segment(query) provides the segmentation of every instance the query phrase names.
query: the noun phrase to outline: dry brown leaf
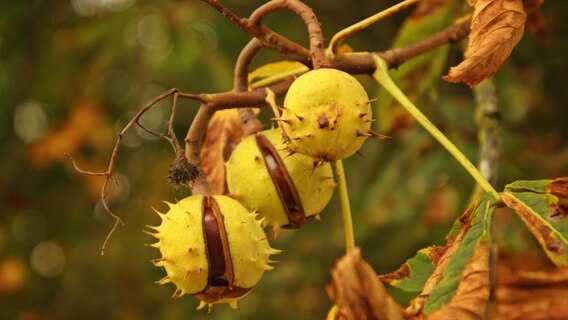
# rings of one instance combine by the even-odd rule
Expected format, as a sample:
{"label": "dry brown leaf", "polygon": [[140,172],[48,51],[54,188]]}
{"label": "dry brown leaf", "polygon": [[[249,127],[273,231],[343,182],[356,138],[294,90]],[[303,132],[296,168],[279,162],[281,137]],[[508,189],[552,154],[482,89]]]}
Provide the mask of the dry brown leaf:
{"label": "dry brown leaf", "polygon": [[498,286],[494,293],[496,302],[490,318],[496,320],[543,320],[566,319],[568,314],[568,286],[559,288],[555,287],[529,288],[521,287]]}
{"label": "dry brown leaf", "polygon": [[560,197],[564,198],[568,198],[568,177],[564,177],[562,178],[558,178],[552,181],[547,188],[547,192],[548,191],[554,195]]}
{"label": "dry brown leaf", "polygon": [[216,112],[209,123],[204,144],[200,154],[201,164],[212,192],[215,194],[227,194],[225,163],[229,158],[236,145],[243,139],[245,134],[241,125],[239,116],[238,109],[228,109]]}
{"label": "dry brown leaf", "polygon": [[515,268],[500,261],[497,267],[496,282],[496,287],[494,295],[494,302],[489,315],[491,319],[506,320],[529,320],[566,319],[568,314],[568,267],[549,269],[551,270],[528,270],[518,269],[518,264],[513,265]]}
{"label": "dry brown leaf", "polygon": [[508,265],[502,262],[500,262],[497,267],[497,282],[499,285],[530,286],[555,285],[568,285],[568,267],[563,267],[546,270],[535,270],[515,269],[512,265]]}
{"label": "dry brown leaf", "polygon": [[464,82],[470,86],[474,86],[495,73],[509,56],[513,49],[523,36],[526,17],[522,0],[468,0],[473,7],[473,12],[471,24],[471,31],[468,38],[468,47],[464,55],[464,60],[457,66],[451,68],[448,75],[442,78],[450,82]]}
{"label": "dry brown leaf", "polygon": [[556,221],[563,219],[568,217],[568,177],[554,179],[547,188],[547,192],[548,192],[554,196],[549,199],[549,204],[551,211],[550,217]]}
{"label": "dry brown leaf", "polygon": [[459,285],[455,294],[449,304],[433,313],[427,318],[430,320],[450,320],[459,319],[467,320],[482,319],[484,315],[489,296],[490,289],[489,288],[490,283],[489,270],[489,246],[487,242],[480,242],[475,251],[472,260],[468,263],[463,271]]}
{"label": "dry brown leaf", "polygon": [[328,294],[335,305],[337,305],[341,314],[351,320],[368,319],[384,319],[392,320],[409,318],[405,313],[404,309],[393,300],[388,294],[370,265],[362,259],[360,249],[355,248],[342,257],[331,270],[332,278],[332,282],[326,286]]}

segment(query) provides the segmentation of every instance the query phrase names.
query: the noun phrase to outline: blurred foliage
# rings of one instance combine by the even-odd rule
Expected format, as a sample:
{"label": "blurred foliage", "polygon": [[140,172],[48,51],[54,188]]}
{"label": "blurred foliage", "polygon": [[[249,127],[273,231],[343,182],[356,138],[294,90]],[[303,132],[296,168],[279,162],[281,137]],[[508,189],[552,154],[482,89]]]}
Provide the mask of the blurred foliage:
{"label": "blurred foliage", "polygon": [[[157,253],[142,245],[152,240],[141,232],[144,225],[155,225],[158,220],[150,208],[166,209],[162,201],[185,197],[189,192],[167,185],[167,169],[174,156],[168,144],[137,129],[126,135],[117,160],[117,178],[121,186],[112,192],[111,205],[127,224],[112,237],[106,256],[100,256],[101,245],[112,223],[98,200],[102,179],[78,175],[63,155],[70,152],[88,170],[104,170],[113,147],[115,135],[143,103],[173,86],[187,92],[214,92],[232,89],[232,64],[250,37],[200,1],[96,0],[44,1],[0,1],[0,166],[0,319],[170,319],[193,318],[239,319],[263,318],[280,319],[322,319],[330,305],[323,285],[329,281],[328,269],[343,252],[343,238],[338,199],[322,214],[322,223],[311,223],[298,232],[286,231],[272,245],[285,251],[276,271],[267,272],[257,288],[240,303],[240,311],[232,311],[226,306],[215,307],[210,315],[195,311],[196,298],[170,299],[173,287],[154,285],[164,272],[148,263]],[[346,161],[357,243],[362,247],[364,257],[380,273],[392,272],[421,248],[441,243],[454,218],[465,209],[474,182],[454,160],[420,129],[412,126],[400,131],[380,132],[392,136],[390,140],[366,142],[362,154]],[[542,8],[548,29],[545,35],[527,33],[495,79],[503,118],[503,149],[497,189],[514,180],[549,178],[568,175],[568,118],[565,104],[568,98],[564,82],[568,69],[568,25],[564,21],[568,1],[547,1]],[[474,100],[468,87],[440,82],[438,77],[430,77],[420,104],[431,118],[473,160],[477,155],[477,130],[474,123]],[[316,1],[307,1],[318,15],[327,39],[343,27],[391,5],[396,1]],[[519,221],[505,210],[495,212],[500,249],[507,254],[521,254],[539,260],[538,245]],[[389,48],[407,13],[398,15],[350,38],[347,42],[356,51],[377,51]],[[279,12],[265,19],[268,26],[300,43],[308,44],[301,20],[287,12]],[[170,105],[167,101],[145,115],[144,125],[155,130],[164,130]],[[194,103],[181,102],[175,129],[182,136],[197,107]],[[240,16],[249,15],[262,1],[221,1]],[[284,58],[278,54],[262,51],[253,67]],[[461,46],[452,46],[444,70],[460,61]],[[372,93],[378,89],[367,77],[360,78]],[[398,292],[401,302],[408,298]]]}

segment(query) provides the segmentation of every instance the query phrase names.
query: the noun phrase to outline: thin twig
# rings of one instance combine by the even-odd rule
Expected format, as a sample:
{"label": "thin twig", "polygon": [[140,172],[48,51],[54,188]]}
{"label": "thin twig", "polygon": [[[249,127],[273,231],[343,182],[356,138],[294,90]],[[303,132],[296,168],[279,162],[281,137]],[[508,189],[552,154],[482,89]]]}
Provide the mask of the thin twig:
{"label": "thin twig", "polygon": [[176,114],[177,108],[177,104],[179,96],[179,92],[175,92],[173,99],[172,110],[170,114],[170,117],[168,121],[168,134],[171,138],[173,140],[174,148],[176,152],[176,154],[179,154],[182,150],[181,146],[174,131],[173,127],[174,119]]}
{"label": "thin twig", "polygon": [[[105,176],[105,181],[101,189],[101,201],[105,209],[115,222],[111,230],[107,236],[102,246],[101,255],[105,253],[107,243],[114,232],[119,225],[124,225],[122,219],[111,210],[107,200],[107,193],[108,183],[112,178],[114,181],[113,174],[117,156],[120,145],[124,135],[133,125],[138,124],[141,117],[156,104],[172,95],[176,96],[181,93],[177,88],[173,88],[156,97],[151,101],[139,110],[136,114],[118,134],[108,165],[107,170],[103,172],[94,172],[81,169],[73,158],[69,155],[66,156],[71,160],[75,170],[82,174],[96,176]],[[187,94],[183,95],[187,98],[200,100],[203,98],[199,95]]]}
{"label": "thin twig", "polygon": [[326,56],[324,48],[323,34],[318,20],[312,9],[300,1],[298,0],[272,0],[263,5],[258,8],[250,15],[248,23],[252,26],[260,26],[263,17],[276,10],[283,9],[287,9],[296,13],[303,19],[308,29],[310,44],[310,56],[313,68],[316,69],[323,67],[332,67]]}
{"label": "thin twig", "polygon": [[142,129],[146,132],[159,138],[161,138],[168,141],[171,145],[174,150],[175,151],[176,151],[176,147],[174,142],[172,138],[169,135],[158,132],[152,130],[147,128],[138,121],[136,121],[137,126]]}
{"label": "thin twig", "polygon": [[[166,140],[171,144],[175,154],[179,156],[183,151],[175,133],[173,127],[175,116],[177,111],[177,107],[178,99],[181,93],[178,91],[173,94],[173,100],[172,107],[169,118],[167,124],[167,134],[156,132],[147,128],[140,123],[138,118],[135,123],[141,128],[147,132],[153,135]],[[197,95],[185,94],[184,97],[188,98],[195,97],[200,97]]]}
{"label": "thin twig", "polygon": [[260,40],[263,46],[286,55],[290,55],[292,58],[309,65],[310,51],[302,46],[273,31],[272,30],[261,25],[253,25],[248,23],[248,19],[238,17],[216,1],[217,0],[201,0],[208,4],[237,25],[242,30]]}

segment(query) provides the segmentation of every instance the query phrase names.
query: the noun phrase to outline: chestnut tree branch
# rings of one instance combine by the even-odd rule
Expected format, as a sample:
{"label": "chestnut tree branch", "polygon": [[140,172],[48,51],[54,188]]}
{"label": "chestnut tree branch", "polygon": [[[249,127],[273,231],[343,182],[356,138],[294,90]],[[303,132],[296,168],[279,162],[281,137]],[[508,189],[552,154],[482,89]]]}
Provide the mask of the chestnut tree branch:
{"label": "chestnut tree branch", "polygon": [[[140,118],[149,110],[158,103],[173,95],[174,99],[172,110],[172,114],[169,121],[173,122],[178,95],[182,95],[184,98],[201,100],[199,95],[180,93],[177,88],[173,88],[156,97],[138,111],[135,115],[123,128],[118,134],[106,171],[102,172],[95,172],[84,170],[79,166],[71,155],[65,154],[71,161],[76,171],[82,174],[96,176],[104,176],[105,180],[101,189],[101,202],[106,211],[115,221],[113,226],[102,245],[101,255],[104,255],[108,241],[119,225],[124,225],[122,219],[111,210],[107,199],[109,180],[114,180],[113,175],[116,162],[116,158],[124,135],[136,124],[149,131],[138,123]],[[175,135],[171,136],[151,132],[167,139],[171,143],[175,150],[179,144]],[[168,129],[169,134],[173,134],[173,129]],[[168,123],[168,128],[171,128],[171,123]]]}
{"label": "chestnut tree branch", "polygon": [[[171,89],[158,96],[141,108],[119,133],[106,171],[102,172],[93,172],[81,169],[72,157],[68,155],[77,171],[82,174],[106,177],[101,192],[101,200],[105,209],[115,222],[103,244],[102,253],[103,255],[109,239],[118,226],[125,224],[110,208],[107,200],[108,184],[113,177],[116,158],[123,136],[133,125],[138,124],[140,119],[145,113],[159,102],[173,95],[174,100],[166,134],[151,132],[168,140],[176,151],[182,150],[173,131],[173,123],[179,98],[197,100],[202,103],[187,133],[185,140],[185,156],[189,163],[197,167],[199,174],[193,184],[192,190],[194,194],[202,194],[207,195],[211,193],[200,164],[199,153],[203,137],[210,119],[216,111],[223,109],[261,107],[265,106],[268,89],[277,97],[284,96],[295,77],[288,77],[270,86],[249,91],[240,91],[248,85],[248,66],[259,48],[258,42],[250,41],[235,68],[235,90],[227,92],[194,94],[181,92],[176,88]],[[241,28],[257,37],[262,45],[284,53],[295,46],[290,42],[272,42],[272,46],[266,45],[266,38],[258,37],[259,32],[279,40],[279,36],[259,24],[263,16],[276,9],[285,8],[295,11],[303,17],[310,30],[312,55],[314,66],[330,66],[354,74],[372,74],[375,69],[374,55],[378,55],[385,60],[389,68],[395,68],[412,58],[448,43],[456,42],[466,37],[469,32],[469,21],[454,25],[430,37],[406,47],[380,52],[345,54],[328,61],[323,52],[323,41],[317,20],[309,8],[298,4],[298,0],[274,0],[259,8],[251,17],[253,24],[248,23],[246,19],[240,19],[225,9],[213,0],[202,0],[220,11],[231,20],[237,22]],[[306,63],[309,53],[295,51],[297,59]],[[284,46],[287,50],[278,49],[279,46]]]}
{"label": "chestnut tree branch", "polygon": [[[345,54],[330,61],[333,67],[347,72],[351,74],[372,74],[375,69],[375,64],[373,60],[373,55],[378,55],[385,60],[390,68],[396,68],[405,62],[419,55],[434,49],[442,45],[456,42],[466,37],[469,32],[469,21],[451,26],[442,31],[411,45],[381,52],[376,52]],[[266,105],[265,99],[266,93],[264,87],[246,92],[236,92],[234,91],[210,94],[203,94],[199,95],[202,101],[214,106],[218,109],[253,107],[262,107]],[[277,83],[270,86],[269,87],[277,97],[284,95],[293,81],[294,77],[288,77]]]}
{"label": "chestnut tree branch", "polygon": [[[239,92],[243,92],[248,91],[248,77],[250,65],[254,57],[262,47],[261,41],[253,37],[242,50],[236,62],[234,73],[234,91]],[[238,110],[241,124],[242,124],[245,136],[261,131],[264,126],[258,119],[251,108],[241,108]]]}
{"label": "chestnut tree branch", "polygon": [[250,16],[247,23],[253,26],[260,26],[263,17],[276,10],[283,9],[287,9],[296,13],[303,19],[308,29],[310,44],[310,56],[314,70],[323,67],[332,67],[326,56],[324,48],[323,34],[318,20],[312,9],[299,0],[272,0],[256,9]]}
{"label": "chestnut tree branch", "polygon": [[240,18],[219,3],[215,0],[201,0],[221,13],[224,16],[234,23],[242,30],[258,39],[262,44],[265,47],[289,56],[294,59],[311,66],[310,57],[310,51],[302,46],[273,31],[272,30],[261,25],[250,24],[247,18]]}
{"label": "chestnut tree branch", "polygon": [[209,121],[217,109],[213,106],[209,104],[202,104],[192,122],[185,138],[185,156],[187,160],[197,168],[199,173],[192,186],[192,194],[211,195],[210,189],[201,165],[200,156],[200,150],[203,137],[208,125]]}

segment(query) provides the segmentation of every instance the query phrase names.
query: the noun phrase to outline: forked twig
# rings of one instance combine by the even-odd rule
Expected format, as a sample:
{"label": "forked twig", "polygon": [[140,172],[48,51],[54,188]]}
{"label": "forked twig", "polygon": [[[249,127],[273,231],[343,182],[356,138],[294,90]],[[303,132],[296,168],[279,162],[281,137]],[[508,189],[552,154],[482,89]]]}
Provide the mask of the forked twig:
{"label": "forked twig", "polygon": [[[68,155],[75,169],[82,174],[106,177],[101,192],[101,200],[105,209],[116,222],[104,242],[101,254],[104,254],[109,239],[118,226],[124,224],[120,217],[111,211],[107,199],[108,182],[112,179],[117,153],[124,134],[135,124],[150,133],[169,141],[176,153],[184,151],[174,133],[173,124],[179,98],[198,100],[202,103],[187,133],[185,140],[185,156],[189,163],[195,165],[200,173],[194,182],[192,192],[198,194],[211,194],[200,164],[199,153],[201,142],[209,121],[215,112],[222,109],[261,107],[266,105],[267,88],[274,93],[274,97],[284,96],[295,77],[287,77],[272,85],[250,91],[242,90],[248,82],[248,65],[260,47],[257,41],[251,41],[244,51],[236,67],[235,90],[227,92],[208,94],[196,94],[184,93],[175,88],[169,90],[158,96],[138,111],[118,135],[107,169],[103,172],[93,172],[81,169],[72,157]],[[445,44],[462,40],[469,32],[469,21],[449,27],[445,30],[407,47],[375,53],[342,54],[341,58],[328,61],[323,52],[323,41],[317,20],[311,9],[297,0],[274,0],[262,6],[252,14],[250,20],[238,18],[213,0],[202,0],[217,9],[247,32],[258,38],[262,45],[283,53],[293,53],[298,60],[309,65],[309,52],[304,48],[260,25],[262,17],[277,9],[291,9],[301,15],[310,30],[310,44],[314,66],[331,66],[353,74],[371,74],[375,68],[373,57],[376,53],[383,58],[390,68],[395,68],[410,59]],[[140,124],[139,119],[154,105],[172,95],[174,100],[166,134],[149,130]]]}
{"label": "forked twig", "polygon": [[[125,126],[118,134],[108,165],[107,170],[103,172],[95,172],[81,169],[71,155],[67,154],[66,155],[71,161],[75,170],[82,174],[94,176],[104,176],[105,180],[101,189],[101,201],[105,209],[115,222],[111,230],[107,236],[102,246],[101,254],[104,255],[107,243],[114,232],[119,225],[124,225],[122,219],[111,210],[107,200],[107,195],[108,183],[112,178],[114,181],[113,174],[117,156],[120,145],[124,135],[132,126],[136,124],[147,130],[148,132],[155,133],[148,130],[139,124],[140,118],[149,110],[158,103],[172,95],[174,95],[174,107],[177,103],[177,98],[180,93],[177,88],[173,88],[156,97],[137,112],[136,114]],[[198,95],[187,94],[183,94],[183,97],[193,99],[202,100],[202,97]],[[175,149],[176,141],[178,146],[177,138],[169,136],[168,140],[170,140]],[[172,115],[169,121],[173,121],[175,109],[173,107]],[[154,133],[160,135],[162,134]]]}

